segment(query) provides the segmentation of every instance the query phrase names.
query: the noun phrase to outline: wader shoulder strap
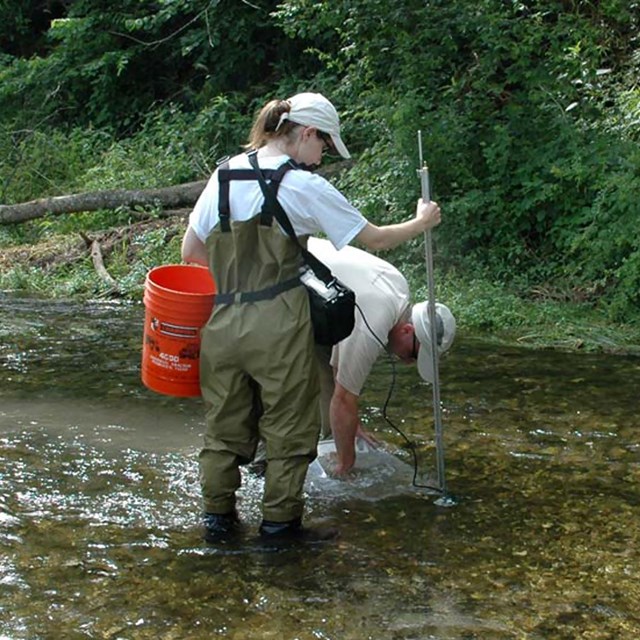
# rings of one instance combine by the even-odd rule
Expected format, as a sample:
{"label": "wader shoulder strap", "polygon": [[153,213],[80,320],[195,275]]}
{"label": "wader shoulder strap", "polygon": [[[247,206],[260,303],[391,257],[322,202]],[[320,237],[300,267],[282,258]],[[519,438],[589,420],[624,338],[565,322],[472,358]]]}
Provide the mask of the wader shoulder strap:
{"label": "wader shoulder strap", "polygon": [[[276,197],[282,180],[285,174],[294,167],[290,161],[287,161],[275,170],[269,171],[270,177],[269,184]],[[261,212],[261,220],[260,224],[268,226],[272,225],[274,213],[266,197]],[[255,180],[256,175],[254,169],[250,169]],[[255,151],[251,153],[255,155]]]}
{"label": "wader shoulder strap", "polygon": [[285,231],[300,248],[304,259],[306,263],[313,271],[317,277],[327,284],[332,283],[335,279],[329,268],[304,247],[300,242],[296,234],[286,213],[280,204],[274,191],[266,181],[264,173],[260,170],[255,152],[248,153],[249,160],[258,178],[262,190],[265,197],[265,205],[271,209],[272,213]]}
{"label": "wader shoulder strap", "polygon": [[222,232],[230,232],[230,217],[229,194],[229,187],[230,175],[229,162],[227,161],[218,167],[219,195],[219,202],[218,211],[220,222],[220,227]]}
{"label": "wader shoulder strap", "polygon": [[[219,202],[218,209],[221,231],[227,232],[231,231],[230,222],[229,186],[231,180],[252,181],[256,181],[256,172],[252,169],[230,169],[228,160],[218,167],[219,195]],[[269,179],[277,194],[280,183],[286,172],[294,167],[290,162],[286,162],[276,169],[269,169],[264,171],[264,175]],[[271,226],[273,217],[271,210],[265,201],[260,214],[260,224],[263,226]]]}

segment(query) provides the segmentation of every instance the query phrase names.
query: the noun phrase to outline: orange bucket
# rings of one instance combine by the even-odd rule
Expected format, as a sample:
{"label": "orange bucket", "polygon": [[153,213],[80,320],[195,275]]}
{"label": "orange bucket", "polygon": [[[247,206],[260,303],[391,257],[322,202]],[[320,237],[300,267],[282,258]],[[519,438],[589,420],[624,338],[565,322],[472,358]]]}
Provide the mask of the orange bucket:
{"label": "orange bucket", "polygon": [[216,287],[208,268],[194,265],[167,265],[154,268],[147,274],[144,293],[145,319],[143,342],[141,375],[143,384],[150,389],[163,394],[180,397],[197,396],[201,394],[199,381],[200,331],[211,315]]}

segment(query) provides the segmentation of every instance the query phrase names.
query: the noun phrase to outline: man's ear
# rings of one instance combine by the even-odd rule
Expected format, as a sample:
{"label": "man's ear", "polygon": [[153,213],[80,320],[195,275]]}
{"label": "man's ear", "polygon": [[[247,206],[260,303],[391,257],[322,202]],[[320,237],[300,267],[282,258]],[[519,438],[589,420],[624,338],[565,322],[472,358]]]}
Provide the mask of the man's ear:
{"label": "man's ear", "polygon": [[414,329],[412,324],[410,323],[404,323],[401,328],[401,330],[402,334],[406,335],[407,334],[413,333]]}

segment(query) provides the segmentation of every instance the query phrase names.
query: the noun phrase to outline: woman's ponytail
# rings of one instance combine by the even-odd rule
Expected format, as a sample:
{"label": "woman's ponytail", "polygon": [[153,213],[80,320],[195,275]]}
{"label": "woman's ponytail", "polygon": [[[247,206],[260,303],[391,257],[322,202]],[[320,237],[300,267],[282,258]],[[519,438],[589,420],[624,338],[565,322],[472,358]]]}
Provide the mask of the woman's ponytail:
{"label": "woman's ponytail", "polygon": [[286,119],[282,120],[282,115],[289,112],[291,108],[290,103],[286,100],[272,100],[263,107],[255,118],[249,137],[249,139],[245,147],[249,149],[258,149],[266,144],[275,138],[287,136],[297,125]]}

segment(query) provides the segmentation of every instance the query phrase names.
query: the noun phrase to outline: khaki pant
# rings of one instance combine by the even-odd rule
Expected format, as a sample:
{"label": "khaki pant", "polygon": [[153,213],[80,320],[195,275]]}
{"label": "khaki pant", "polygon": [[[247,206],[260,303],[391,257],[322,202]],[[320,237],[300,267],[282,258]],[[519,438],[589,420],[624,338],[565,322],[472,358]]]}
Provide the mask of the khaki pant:
{"label": "khaki pant", "polygon": [[324,346],[316,346],[316,354],[320,387],[320,409],[321,431],[321,438],[326,439],[332,437],[330,418],[330,405],[334,390],[334,373],[330,361],[332,348]]}

